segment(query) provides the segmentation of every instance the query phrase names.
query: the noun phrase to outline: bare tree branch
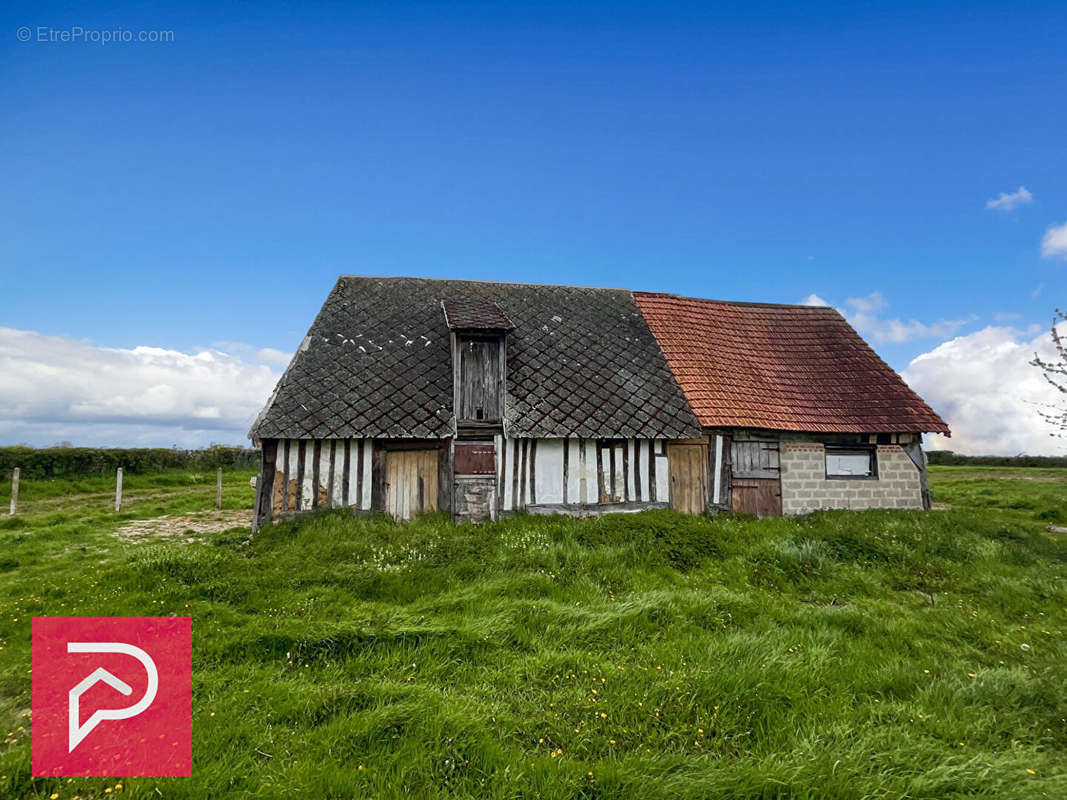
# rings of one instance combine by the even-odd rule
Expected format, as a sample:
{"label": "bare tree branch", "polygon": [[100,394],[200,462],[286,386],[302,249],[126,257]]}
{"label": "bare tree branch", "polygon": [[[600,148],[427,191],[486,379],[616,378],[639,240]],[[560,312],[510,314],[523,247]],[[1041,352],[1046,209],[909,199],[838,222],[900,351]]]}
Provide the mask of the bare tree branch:
{"label": "bare tree branch", "polygon": [[[1063,322],[1067,322],[1067,314],[1058,308],[1054,312],[1050,334],[1057,356],[1052,360],[1043,359],[1035,352],[1033,360],[1029,363],[1041,370],[1046,381],[1061,393],[1067,394],[1067,343],[1056,326]],[[1049,404],[1044,407],[1048,409],[1037,411],[1054,429],[1053,436],[1067,437],[1067,403],[1061,405]]]}

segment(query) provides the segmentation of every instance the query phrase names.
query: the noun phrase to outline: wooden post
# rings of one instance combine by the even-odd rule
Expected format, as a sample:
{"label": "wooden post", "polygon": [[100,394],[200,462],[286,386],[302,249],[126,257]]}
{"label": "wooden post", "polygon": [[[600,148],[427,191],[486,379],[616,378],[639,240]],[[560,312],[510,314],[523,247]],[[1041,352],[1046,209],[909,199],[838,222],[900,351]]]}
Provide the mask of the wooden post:
{"label": "wooden post", "polygon": [[17,503],[19,487],[20,473],[20,468],[14,467],[12,474],[12,485],[10,501],[10,515],[13,516],[17,513]]}
{"label": "wooden post", "polygon": [[115,509],[116,514],[121,510],[122,492],[123,469],[118,466],[116,476]]}
{"label": "wooden post", "polygon": [[[264,494],[265,488],[262,476],[256,482],[251,531],[252,536],[256,535],[260,527],[261,511],[261,507],[264,501]],[[269,504],[270,500],[268,497],[267,501]],[[261,476],[263,469],[261,466]]]}
{"label": "wooden post", "polygon": [[223,472],[221,466],[217,470],[217,481],[216,504],[216,510],[222,510],[222,486]]}

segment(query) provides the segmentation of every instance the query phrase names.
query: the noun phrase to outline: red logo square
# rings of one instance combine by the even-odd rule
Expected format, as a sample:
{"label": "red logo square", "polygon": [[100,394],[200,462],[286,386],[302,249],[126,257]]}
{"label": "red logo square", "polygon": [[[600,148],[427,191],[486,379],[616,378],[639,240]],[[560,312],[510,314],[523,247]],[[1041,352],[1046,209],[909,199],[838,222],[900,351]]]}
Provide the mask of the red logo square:
{"label": "red logo square", "polygon": [[32,775],[37,776],[191,776],[191,617],[35,617],[32,621]]}

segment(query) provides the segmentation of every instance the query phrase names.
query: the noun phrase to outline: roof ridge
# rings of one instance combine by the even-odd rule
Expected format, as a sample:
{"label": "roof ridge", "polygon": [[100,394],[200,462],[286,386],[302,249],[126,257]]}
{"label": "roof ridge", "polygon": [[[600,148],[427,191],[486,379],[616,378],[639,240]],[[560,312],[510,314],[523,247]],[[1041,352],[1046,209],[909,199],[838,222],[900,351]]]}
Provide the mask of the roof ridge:
{"label": "roof ridge", "polygon": [[626,287],[594,286],[530,282],[474,279],[429,277],[421,276],[404,276],[368,275],[343,273],[338,276],[338,280],[354,278],[361,279],[388,280],[413,280],[455,283],[478,284],[505,286],[520,286],[554,288],[632,292],[632,290]]}
{"label": "roof ridge", "polygon": [[634,290],[632,294],[648,297],[664,297],[706,303],[713,303],[721,305],[766,308],[778,308],[800,310],[807,310],[830,311],[840,316],[840,312],[832,306],[826,305],[792,304],[746,301],[738,301],[696,297],[667,292],[654,292]]}

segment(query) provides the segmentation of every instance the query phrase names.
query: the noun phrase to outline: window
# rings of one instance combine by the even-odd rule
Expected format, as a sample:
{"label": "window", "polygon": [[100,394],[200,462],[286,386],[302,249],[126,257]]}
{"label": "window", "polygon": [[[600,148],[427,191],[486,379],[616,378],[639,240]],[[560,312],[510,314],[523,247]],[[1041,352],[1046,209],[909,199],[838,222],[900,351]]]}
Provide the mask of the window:
{"label": "window", "polygon": [[754,440],[734,439],[731,452],[732,476],[742,478],[765,478],[778,480],[780,467],[779,456],[779,445],[777,441],[765,440]]}
{"label": "window", "polygon": [[825,450],[826,478],[877,478],[877,471],[876,452],[874,448],[835,448],[827,447]]}

